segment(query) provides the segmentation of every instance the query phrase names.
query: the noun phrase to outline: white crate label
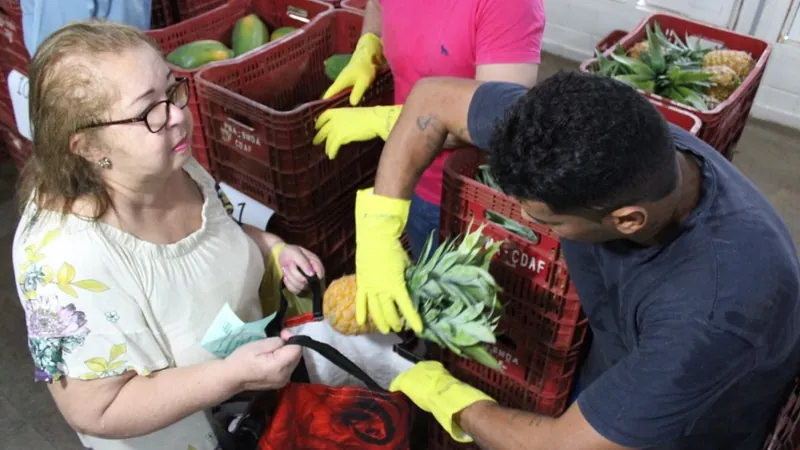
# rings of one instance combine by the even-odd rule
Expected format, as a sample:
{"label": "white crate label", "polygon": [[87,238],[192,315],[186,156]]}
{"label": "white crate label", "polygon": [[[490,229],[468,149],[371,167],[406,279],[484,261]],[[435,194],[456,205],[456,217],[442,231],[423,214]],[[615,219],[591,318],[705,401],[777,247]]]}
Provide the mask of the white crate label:
{"label": "white crate label", "polygon": [[224,183],[219,183],[220,188],[225,194],[233,206],[233,217],[238,223],[251,225],[262,230],[266,230],[268,224],[274,212],[274,211],[262,204],[232,187]]}
{"label": "white crate label", "polygon": [[12,70],[8,76],[8,87],[18,131],[25,139],[31,140],[31,134],[29,116],[29,105],[28,100],[29,86],[27,77],[16,70]]}

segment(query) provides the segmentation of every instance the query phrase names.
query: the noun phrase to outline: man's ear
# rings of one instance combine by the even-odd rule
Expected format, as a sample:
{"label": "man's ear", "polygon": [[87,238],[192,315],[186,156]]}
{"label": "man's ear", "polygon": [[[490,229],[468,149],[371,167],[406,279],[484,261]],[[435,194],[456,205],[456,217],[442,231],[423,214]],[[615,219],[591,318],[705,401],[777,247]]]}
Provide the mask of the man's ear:
{"label": "man's ear", "polygon": [[642,229],[645,225],[648,219],[648,215],[647,210],[639,206],[626,206],[613,211],[610,215],[614,227],[621,233],[625,235],[631,235]]}

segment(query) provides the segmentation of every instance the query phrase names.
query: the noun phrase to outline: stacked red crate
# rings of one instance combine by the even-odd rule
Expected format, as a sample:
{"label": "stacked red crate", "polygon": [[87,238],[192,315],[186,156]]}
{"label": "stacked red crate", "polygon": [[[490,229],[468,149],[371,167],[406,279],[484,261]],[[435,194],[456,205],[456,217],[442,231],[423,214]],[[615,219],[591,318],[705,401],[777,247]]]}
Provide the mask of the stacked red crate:
{"label": "stacked red crate", "polygon": [[[363,14],[337,8],[321,14],[301,32],[293,33],[285,39],[232,60],[215,63],[200,70],[195,76],[212,170],[218,179],[273,210],[275,215],[270,222],[270,228],[293,242],[308,248],[321,256],[331,279],[353,270],[355,191],[373,183],[382,145],[380,140],[352,143],[342,148],[335,160],[328,160],[323,147],[313,145],[315,120],[328,108],[348,106],[349,90],[326,101],[320,98],[332,82],[326,77],[324,61],[332,55],[352,52],[360,36]],[[380,72],[362,100],[362,106],[391,104],[393,97],[393,80],[387,68]]]}

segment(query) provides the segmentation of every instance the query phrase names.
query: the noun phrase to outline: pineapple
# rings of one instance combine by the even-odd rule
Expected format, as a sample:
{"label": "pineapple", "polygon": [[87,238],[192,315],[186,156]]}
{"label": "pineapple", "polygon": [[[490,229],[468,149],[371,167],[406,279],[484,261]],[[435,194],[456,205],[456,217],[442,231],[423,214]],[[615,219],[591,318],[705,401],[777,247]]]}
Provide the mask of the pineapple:
{"label": "pineapple", "polygon": [[647,40],[638,42],[629,50],[629,54],[631,58],[639,60],[641,59],[641,54],[649,52],[649,44]]}
{"label": "pineapple", "polygon": [[744,80],[755,66],[755,61],[749,53],[743,51],[723,49],[719,49],[710,52],[705,55],[703,59],[703,67],[722,66],[726,66],[734,70],[740,79]]}
{"label": "pineapple", "polygon": [[708,88],[706,94],[718,102],[724,102],[736,89],[740,83],[740,77],[733,69],[727,66],[720,65],[704,67],[704,71],[711,74],[710,80],[714,85]]}
{"label": "pineapple", "polygon": [[617,72],[623,72],[612,76],[616,79],[639,89],[703,110],[708,109],[703,95],[708,87],[714,86],[710,82],[711,74],[703,71],[699,63],[690,59],[669,57],[669,48],[665,47],[660,38],[648,26],[646,30],[649,51],[640,53],[640,60],[617,54],[611,54],[611,58],[622,65],[622,69],[617,68]]}
{"label": "pineapple", "polygon": [[[435,252],[431,252],[433,234],[428,239],[419,262],[407,268],[405,274],[407,286],[414,306],[422,318],[424,329],[418,336],[447,348],[457,355],[466,356],[494,369],[499,369],[500,365],[483,346],[496,342],[495,331],[504,310],[498,298],[500,288],[488,271],[489,264],[503,242],[493,242],[482,234],[484,223],[475,232],[467,233],[460,243],[448,238]],[[376,331],[375,325],[368,320],[366,326],[359,326],[355,319],[356,299],[356,275],[349,275],[333,281],[326,290],[323,299],[323,313],[329,324],[337,331],[344,334],[368,334]]]}

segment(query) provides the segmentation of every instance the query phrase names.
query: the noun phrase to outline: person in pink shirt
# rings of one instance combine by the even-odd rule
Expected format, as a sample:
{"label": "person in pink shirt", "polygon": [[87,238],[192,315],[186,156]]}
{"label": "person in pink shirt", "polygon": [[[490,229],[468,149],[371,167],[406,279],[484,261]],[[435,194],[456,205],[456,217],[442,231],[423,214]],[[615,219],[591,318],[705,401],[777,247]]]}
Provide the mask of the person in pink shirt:
{"label": "person in pink shirt", "polygon": [[[422,78],[440,76],[511,82],[531,87],[536,83],[545,19],[543,0],[368,0],[361,37],[351,60],[322,98],[329,98],[351,87],[350,103],[354,108],[329,109],[318,118],[315,146],[326,140],[326,154],[334,159],[342,146],[351,142],[368,140],[380,137],[386,140],[412,87]],[[418,258],[428,236],[439,227],[439,207],[441,199],[444,160],[455,150],[468,145],[450,134],[444,144],[445,150],[430,165],[421,178],[410,206],[409,218],[405,230],[412,248],[413,258]],[[394,77],[395,89],[395,106],[355,107],[385,61],[389,64]]]}

